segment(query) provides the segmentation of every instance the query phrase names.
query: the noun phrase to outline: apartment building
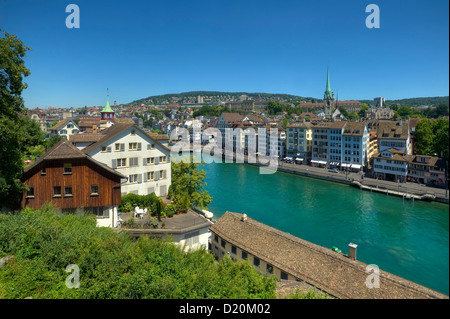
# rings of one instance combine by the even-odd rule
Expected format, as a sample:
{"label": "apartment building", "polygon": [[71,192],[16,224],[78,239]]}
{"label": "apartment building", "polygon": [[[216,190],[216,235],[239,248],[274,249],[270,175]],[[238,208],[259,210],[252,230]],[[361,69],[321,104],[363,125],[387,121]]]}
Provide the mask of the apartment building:
{"label": "apartment building", "polygon": [[332,122],[328,123],[329,130],[328,133],[328,161],[330,166],[335,167],[340,167],[342,163],[343,159],[342,160],[343,138],[344,128],[346,127],[347,121],[339,121],[337,122]]}
{"label": "apartment building", "polygon": [[83,152],[96,160],[109,166],[124,175],[128,178],[127,182],[122,185],[122,195],[129,193],[144,195],[154,192],[158,196],[166,196],[171,182],[171,174],[170,151],[169,149],[133,124],[123,123],[118,123],[103,131],[103,137],[87,147],[83,148]]}
{"label": "apartment building", "polygon": [[316,126],[312,127],[312,148],[311,163],[313,166],[326,167],[328,162],[328,154],[329,136],[328,138],[329,130],[329,122],[322,123],[318,123]]}
{"label": "apartment building", "polygon": [[412,154],[412,149],[409,126],[409,122],[403,122],[402,120],[396,121],[391,121],[379,120],[377,127],[378,147],[380,152],[393,148],[400,150],[404,152],[408,155]]}
{"label": "apartment building", "polygon": [[376,156],[374,156],[373,167],[374,175],[381,179],[393,181],[404,182],[407,180],[408,170],[408,163],[413,159],[413,155],[408,155],[403,151],[398,150],[393,148],[386,150],[382,151]]}
{"label": "apartment building", "polygon": [[287,127],[286,150],[286,155],[289,156],[296,157],[296,161],[304,164],[308,164],[311,160],[312,144],[312,124],[309,122],[304,122],[300,123],[293,123]]}
{"label": "apartment building", "polygon": [[358,171],[362,171],[367,165],[367,152],[368,136],[367,125],[363,122],[347,122],[344,128],[342,136],[342,163],[340,167]]}

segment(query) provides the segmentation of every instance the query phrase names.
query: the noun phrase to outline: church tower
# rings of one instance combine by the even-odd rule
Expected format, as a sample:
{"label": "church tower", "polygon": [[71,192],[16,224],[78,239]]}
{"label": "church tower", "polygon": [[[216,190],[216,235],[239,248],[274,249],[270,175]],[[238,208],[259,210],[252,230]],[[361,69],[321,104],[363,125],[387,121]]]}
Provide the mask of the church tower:
{"label": "church tower", "polygon": [[101,112],[101,120],[114,119],[114,116],[115,112],[111,109],[109,101],[109,92],[108,90],[107,97],[107,101],[106,105]]}
{"label": "church tower", "polygon": [[333,91],[331,90],[330,83],[329,73],[329,69],[327,66],[327,75],[326,90],[324,94],[324,101],[325,117],[330,120],[333,113],[334,105],[335,100]]}

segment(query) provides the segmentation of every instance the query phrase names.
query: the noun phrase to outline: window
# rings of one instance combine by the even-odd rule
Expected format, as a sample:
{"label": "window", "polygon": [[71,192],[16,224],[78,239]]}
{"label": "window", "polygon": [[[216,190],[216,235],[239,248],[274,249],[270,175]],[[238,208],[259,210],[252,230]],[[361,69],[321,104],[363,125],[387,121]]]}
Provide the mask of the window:
{"label": "window", "polygon": [[253,265],[255,266],[259,266],[260,265],[260,261],[259,258],[255,257],[253,259]]}
{"label": "window", "polygon": [[129,143],[129,148],[130,152],[132,150],[137,150],[137,143],[135,142],[131,143]]}
{"label": "window", "polygon": [[103,209],[103,207],[94,207],[93,210],[93,215],[94,213],[97,217],[98,218],[109,218],[109,209]]}
{"label": "window", "polygon": [[148,157],[150,158],[146,158],[146,165],[154,165],[155,163],[155,158],[153,157]]}
{"label": "window", "polygon": [[288,274],[282,271],[281,270],[280,278],[284,280],[287,280],[288,278]]}
{"label": "window", "polygon": [[215,235],[214,238],[215,242],[219,242],[218,235]]}
{"label": "window", "polygon": [[165,171],[163,170],[162,169],[159,173],[159,179],[164,179],[165,177]]}
{"label": "window", "polygon": [[43,168],[41,172],[41,175],[46,175],[46,168]]}
{"label": "window", "polygon": [[242,259],[246,260],[248,256],[247,252],[243,251],[242,252]]}
{"label": "window", "polygon": [[232,245],[231,250],[232,254],[236,254],[235,255],[237,254],[237,250],[236,246]]}
{"label": "window", "polygon": [[64,174],[72,174],[72,164],[70,163],[64,163]]}
{"label": "window", "polygon": [[129,161],[129,165],[130,167],[134,167],[138,166],[138,158],[136,157],[134,158],[130,158]]}
{"label": "window", "polygon": [[117,152],[121,151],[119,152],[124,152],[125,150],[125,144],[123,143],[115,143],[115,151]]}
{"label": "window", "polygon": [[155,144],[147,144],[147,150],[155,149]]}
{"label": "window", "polygon": [[133,175],[129,175],[129,183],[137,183],[138,181],[138,174],[131,174]]}
{"label": "window", "polygon": [[65,186],[64,189],[64,196],[67,197],[72,197],[73,195],[73,193],[72,186]]}
{"label": "window", "polygon": [[30,187],[26,194],[26,198],[34,198],[34,188],[32,187]]}
{"label": "window", "polygon": [[149,181],[155,180],[154,179],[154,172],[147,172],[146,180]]}
{"label": "window", "polygon": [[126,167],[126,158],[119,158],[121,159],[117,159],[117,165],[118,169],[120,167]]}
{"label": "window", "polygon": [[91,195],[99,195],[99,189],[98,185],[93,184],[95,185],[91,185]]}
{"label": "window", "polygon": [[53,197],[61,197],[61,186],[54,186],[53,189]]}
{"label": "window", "polygon": [[159,163],[166,163],[167,161],[167,157],[165,156],[160,156],[159,159]]}
{"label": "window", "polygon": [[273,266],[271,264],[267,264],[266,267],[267,272],[271,274],[273,273]]}
{"label": "window", "polygon": [[222,238],[221,241],[221,245],[224,249],[226,245],[226,243]]}

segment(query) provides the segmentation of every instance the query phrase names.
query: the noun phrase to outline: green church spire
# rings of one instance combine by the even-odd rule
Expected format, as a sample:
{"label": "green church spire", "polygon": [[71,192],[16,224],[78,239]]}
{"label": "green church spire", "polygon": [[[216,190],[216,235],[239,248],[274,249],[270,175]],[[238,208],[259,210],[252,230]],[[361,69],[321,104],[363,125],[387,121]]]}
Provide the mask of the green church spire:
{"label": "green church spire", "polygon": [[331,89],[330,82],[329,72],[329,68],[327,65],[327,73],[326,90],[324,95],[324,99],[334,99],[334,94]]}
{"label": "green church spire", "polygon": [[111,109],[109,101],[109,91],[108,89],[107,97],[107,101],[106,105],[101,112],[102,113],[111,113],[115,112]]}

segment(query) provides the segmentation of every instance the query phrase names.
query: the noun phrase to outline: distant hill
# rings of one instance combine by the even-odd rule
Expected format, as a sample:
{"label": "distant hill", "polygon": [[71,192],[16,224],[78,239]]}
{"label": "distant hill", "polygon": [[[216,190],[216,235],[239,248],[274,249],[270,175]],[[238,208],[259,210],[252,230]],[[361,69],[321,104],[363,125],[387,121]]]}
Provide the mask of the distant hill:
{"label": "distant hill", "polygon": [[402,105],[419,106],[425,105],[430,106],[436,106],[440,104],[444,104],[449,105],[449,96],[443,96],[441,97],[423,97],[411,98],[395,100],[386,100],[386,104],[387,102],[389,104],[394,103]]}
{"label": "distant hill", "polygon": [[209,91],[191,91],[187,92],[152,96],[133,101],[127,104],[123,104],[126,106],[137,106],[142,104],[147,105],[156,105],[178,103],[178,104],[193,103],[197,103],[197,98],[201,96],[204,104],[213,104],[228,101],[238,101],[243,96],[247,96],[248,98],[255,99],[282,101],[290,103],[294,103],[302,101],[321,101],[311,97],[303,97],[289,94],[267,93],[231,92]]}
{"label": "distant hill", "polygon": [[[301,101],[312,102],[310,101],[321,102],[323,100],[311,97],[303,97],[294,95],[277,93],[265,93],[261,92],[257,93],[241,92],[200,91],[192,91],[187,92],[159,95],[151,96],[130,102],[123,106],[130,107],[143,105],[179,104],[198,103],[197,97],[202,97],[202,104],[216,104],[227,101],[237,101],[243,96],[254,99],[271,100],[296,104]],[[445,104],[449,105],[449,96],[442,96],[440,97],[421,97],[392,100],[386,100],[386,104],[395,104],[415,106],[428,105],[436,106],[440,104]],[[358,100],[362,103],[367,104],[373,104],[373,99],[367,100]]]}

